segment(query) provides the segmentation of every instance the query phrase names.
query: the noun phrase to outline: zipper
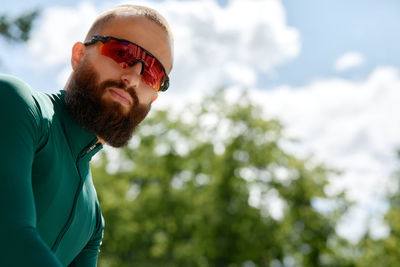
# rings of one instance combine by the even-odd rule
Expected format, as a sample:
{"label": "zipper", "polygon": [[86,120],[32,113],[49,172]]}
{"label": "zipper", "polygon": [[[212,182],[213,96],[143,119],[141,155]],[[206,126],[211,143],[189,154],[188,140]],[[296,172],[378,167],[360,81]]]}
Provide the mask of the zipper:
{"label": "zipper", "polygon": [[92,151],[100,145],[100,143],[97,143],[93,145],[88,149],[83,157],[90,153]]}
{"label": "zipper", "polygon": [[62,239],[70,227],[74,218],[77,200],[82,190],[83,186],[83,181],[82,176],[80,172],[79,165],[80,160],[82,159],[100,145],[100,143],[95,143],[97,144],[92,145],[89,149],[82,153],[82,151],[80,154],[77,159],[75,164],[79,175],[79,181],[78,188],[76,192],[74,197],[73,204],[70,214],[66,223],[59,234],[58,235],[51,249],[51,250],[55,252],[57,250],[60,243]]}

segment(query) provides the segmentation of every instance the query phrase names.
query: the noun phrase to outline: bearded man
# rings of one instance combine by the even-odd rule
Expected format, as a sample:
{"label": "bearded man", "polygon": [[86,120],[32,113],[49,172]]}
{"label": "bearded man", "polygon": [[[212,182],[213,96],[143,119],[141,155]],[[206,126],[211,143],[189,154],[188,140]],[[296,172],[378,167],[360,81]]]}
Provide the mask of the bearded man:
{"label": "bearded man", "polygon": [[157,11],[146,7],[130,5],[123,5],[104,12],[94,21],[84,41],[75,43],[72,49],[71,64],[73,71],[64,89],[54,94],[45,94],[34,90],[20,79],[7,75],[0,75],[0,120],[3,126],[0,132],[1,147],[0,154],[0,212],[2,216],[0,223],[0,232],[2,239],[0,246],[0,266],[96,266],[103,235],[104,224],[90,171],[89,161],[106,143],[117,148],[127,144],[137,126],[145,117],[160,91],[165,91],[169,85],[168,75],[172,69],[173,53],[173,37],[167,22]]}

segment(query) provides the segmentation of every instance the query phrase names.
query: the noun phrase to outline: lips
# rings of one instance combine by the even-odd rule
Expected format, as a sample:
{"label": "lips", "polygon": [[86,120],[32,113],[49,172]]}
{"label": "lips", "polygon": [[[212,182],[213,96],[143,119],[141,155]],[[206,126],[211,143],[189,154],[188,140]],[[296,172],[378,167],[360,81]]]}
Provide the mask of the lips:
{"label": "lips", "polygon": [[131,106],[133,101],[132,102],[132,98],[129,93],[122,89],[114,88],[110,88],[109,91],[110,96],[116,101],[126,106]]}

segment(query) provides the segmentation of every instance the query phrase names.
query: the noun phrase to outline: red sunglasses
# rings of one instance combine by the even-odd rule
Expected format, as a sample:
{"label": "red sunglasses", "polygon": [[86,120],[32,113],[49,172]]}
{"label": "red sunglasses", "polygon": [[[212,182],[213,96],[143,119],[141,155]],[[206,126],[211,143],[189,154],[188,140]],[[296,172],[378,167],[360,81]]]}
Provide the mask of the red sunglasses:
{"label": "red sunglasses", "polygon": [[109,36],[94,35],[91,40],[84,43],[86,46],[94,44],[99,41],[103,43],[102,44],[99,49],[101,54],[111,58],[123,68],[130,67],[141,61],[142,65],[141,73],[142,77],[142,81],[153,88],[157,91],[166,91],[169,86],[169,79],[164,67],[159,60],[148,51],[139,45],[124,39],[121,39]]}

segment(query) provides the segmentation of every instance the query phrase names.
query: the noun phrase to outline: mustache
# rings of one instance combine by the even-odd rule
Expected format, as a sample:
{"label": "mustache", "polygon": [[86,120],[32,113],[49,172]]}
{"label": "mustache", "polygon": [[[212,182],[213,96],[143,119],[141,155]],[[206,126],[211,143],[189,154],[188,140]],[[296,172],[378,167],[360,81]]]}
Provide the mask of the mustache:
{"label": "mustache", "polygon": [[128,88],[125,83],[121,80],[120,81],[116,80],[107,80],[103,82],[100,85],[101,88],[114,87],[128,91],[127,90]]}

